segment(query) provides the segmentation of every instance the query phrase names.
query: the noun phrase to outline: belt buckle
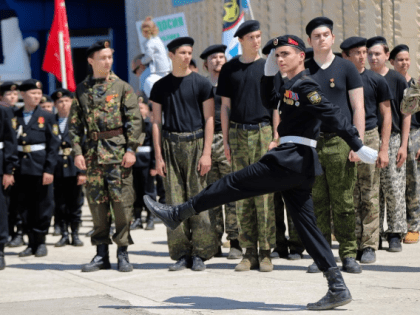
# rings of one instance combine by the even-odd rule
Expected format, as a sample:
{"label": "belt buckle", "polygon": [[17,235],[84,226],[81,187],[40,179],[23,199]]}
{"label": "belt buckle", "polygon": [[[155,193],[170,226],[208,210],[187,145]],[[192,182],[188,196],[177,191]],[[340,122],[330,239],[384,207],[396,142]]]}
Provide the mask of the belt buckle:
{"label": "belt buckle", "polygon": [[24,153],[30,153],[31,151],[31,146],[30,145],[26,145],[22,147]]}
{"label": "belt buckle", "polygon": [[247,130],[247,124],[242,124],[242,130]]}
{"label": "belt buckle", "polygon": [[98,132],[95,132],[95,131],[91,133],[91,137],[93,139],[91,140],[98,141]]}

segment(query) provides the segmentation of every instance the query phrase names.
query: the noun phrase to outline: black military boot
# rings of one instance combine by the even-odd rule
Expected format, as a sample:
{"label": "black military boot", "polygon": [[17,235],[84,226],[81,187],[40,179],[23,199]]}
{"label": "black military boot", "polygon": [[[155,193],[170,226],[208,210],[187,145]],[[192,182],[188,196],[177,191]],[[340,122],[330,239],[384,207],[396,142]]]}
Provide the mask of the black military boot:
{"label": "black military boot", "polygon": [[16,233],[13,237],[11,241],[9,242],[7,246],[10,247],[19,247],[24,245],[23,232],[22,227],[21,225],[17,225],[17,229]]}
{"label": "black military boot", "polygon": [[70,243],[68,230],[68,226],[63,222],[61,225],[62,236],[60,240],[53,246],[58,247],[64,247],[65,245],[69,245]]}
{"label": "black military boot", "polygon": [[185,256],[187,255],[183,256],[174,264],[170,266],[169,267],[169,271],[178,271],[183,270],[187,268],[191,268],[192,266],[192,260],[190,256]]}
{"label": "black military boot", "polygon": [[400,252],[402,251],[401,238],[399,235],[399,234],[394,233],[390,233],[388,236],[389,247],[387,251],[392,252]]}
{"label": "black military boot", "polygon": [[99,244],[101,245],[97,245],[97,253],[90,263],[84,265],[81,270],[83,272],[90,272],[97,271],[103,269],[110,269],[111,267],[109,260],[109,255],[108,244]]}
{"label": "black military boot", "polygon": [[0,270],[4,270],[6,266],[5,261],[4,248],[4,244],[0,244]]}
{"label": "black military boot", "polygon": [[28,235],[28,245],[26,249],[18,254],[19,257],[25,257],[29,256],[34,255],[36,248],[35,240],[35,236],[33,232],[29,232]]}
{"label": "black military boot", "polygon": [[130,227],[130,230],[142,229],[143,228],[141,218],[136,218],[133,222]]}
{"label": "black military boot", "polygon": [[57,236],[62,235],[62,231],[61,227],[59,223],[55,222],[54,225],[54,229],[52,234],[53,236]]}
{"label": "black military boot", "polygon": [[127,250],[127,246],[118,246],[117,252],[118,266],[118,270],[121,272],[129,272],[133,271],[133,266],[129,261],[128,253]]}
{"label": "black military boot", "polygon": [[196,271],[203,271],[207,268],[206,267],[202,258],[198,256],[193,256],[192,259],[192,265],[191,270]]}
{"label": "black military boot", "polygon": [[342,268],[342,270],[347,272],[350,273],[362,273],[362,269],[361,267],[353,257],[347,257],[343,259]]}
{"label": "black military boot", "polygon": [[361,257],[360,262],[365,264],[372,263],[376,262],[376,256],[374,248],[368,247],[364,249],[362,254]]}
{"label": "black military boot", "polygon": [[73,246],[80,247],[84,245],[84,243],[80,240],[79,235],[79,229],[80,225],[79,222],[75,222],[71,223],[71,240],[72,238],[71,245]]}
{"label": "black military boot", "polygon": [[154,224],[154,220],[155,216],[152,213],[148,212],[146,221],[146,225],[145,230],[153,230],[155,229]]}
{"label": "black military boot", "polygon": [[164,204],[161,204],[155,201],[149,196],[145,195],[144,197],[144,202],[147,208],[157,217],[164,223],[164,225],[172,230],[176,229],[183,221],[198,213],[196,213],[192,206],[192,201],[190,200],[180,205],[176,206],[172,206]]}
{"label": "black military boot", "polygon": [[316,263],[314,261],[312,265],[311,263],[310,267],[309,265],[308,268],[307,272],[310,273],[319,273],[321,272],[318,267]]}
{"label": "black military boot", "polygon": [[48,252],[45,242],[46,240],[46,236],[43,234],[38,234],[37,232],[36,237],[36,246],[35,257],[42,257],[47,256]]}
{"label": "black military boot", "polygon": [[333,267],[325,271],[323,276],[327,278],[329,289],[327,293],[322,299],[315,303],[311,303],[307,304],[307,309],[314,310],[326,310],[331,309],[348,304],[352,301],[352,297],[348,289],[345,284],[341,273],[338,267]]}

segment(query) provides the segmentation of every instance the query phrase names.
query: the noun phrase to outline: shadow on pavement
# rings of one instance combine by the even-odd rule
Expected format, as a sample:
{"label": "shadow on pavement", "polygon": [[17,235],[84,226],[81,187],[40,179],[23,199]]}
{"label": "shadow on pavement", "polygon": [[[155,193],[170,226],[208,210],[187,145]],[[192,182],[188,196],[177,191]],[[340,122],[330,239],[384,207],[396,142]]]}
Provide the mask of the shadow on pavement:
{"label": "shadow on pavement", "polygon": [[82,265],[78,264],[51,264],[35,263],[37,264],[31,263],[27,263],[29,264],[15,264],[7,265],[7,268],[14,268],[32,270],[80,270]]}
{"label": "shadow on pavement", "polygon": [[139,270],[152,269],[168,269],[170,265],[174,264],[172,263],[147,263],[141,264],[133,263],[134,270],[139,269]]}
{"label": "shadow on pavement", "polygon": [[399,266],[394,266],[374,265],[376,264],[371,265],[361,264],[363,270],[375,271],[388,272],[416,272],[416,273],[420,272],[420,267]]}
{"label": "shadow on pavement", "polygon": [[306,306],[302,305],[282,304],[268,304],[261,302],[246,302],[216,297],[188,296],[181,296],[177,297],[173,297],[164,301],[167,303],[178,303],[184,305],[175,305],[149,306],[116,306],[110,305],[98,306],[101,308],[130,309],[182,309],[205,310],[236,310],[241,309],[261,311],[291,311],[306,310]]}
{"label": "shadow on pavement", "polygon": [[157,257],[169,257],[169,253],[168,252],[164,252],[148,251],[129,251],[129,254],[138,255],[150,256]]}
{"label": "shadow on pavement", "polygon": [[155,241],[153,242],[152,243],[152,244],[163,245],[167,245],[168,244],[167,241]]}

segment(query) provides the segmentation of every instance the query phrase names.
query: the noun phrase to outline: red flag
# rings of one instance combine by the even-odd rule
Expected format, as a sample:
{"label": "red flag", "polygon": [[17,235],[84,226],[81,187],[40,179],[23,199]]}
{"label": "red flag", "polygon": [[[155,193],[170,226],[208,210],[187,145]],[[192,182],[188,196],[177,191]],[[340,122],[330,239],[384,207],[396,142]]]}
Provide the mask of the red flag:
{"label": "red flag", "polygon": [[72,61],[70,40],[67,16],[66,12],[65,1],[63,0],[55,0],[55,13],[47,44],[42,70],[54,74],[59,81],[62,82],[62,77],[60,63],[59,36],[59,32],[63,32],[65,57],[65,65],[67,81],[67,89],[74,92],[76,89],[74,78],[74,73]]}

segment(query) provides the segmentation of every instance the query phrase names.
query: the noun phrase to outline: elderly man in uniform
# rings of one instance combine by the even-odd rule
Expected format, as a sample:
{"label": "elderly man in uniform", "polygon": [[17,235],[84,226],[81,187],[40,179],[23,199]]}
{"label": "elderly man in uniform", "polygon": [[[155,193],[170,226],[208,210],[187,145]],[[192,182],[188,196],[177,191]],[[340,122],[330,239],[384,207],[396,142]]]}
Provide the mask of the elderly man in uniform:
{"label": "elderly man in uniform", "polygon": [[[406,185],[406,201],[407,223],[407,228],[408,232],[404,238],[403,242],[407,244],[413,244],[419,242],[420,218],[420,169],[418,165],[418,160],[420,156],[420,113],[411,114],[412,115],[408,146],[406,169],[407,178]],[[390,54],[389,60],[395,71],[396,71],[403,75],[407,82],[409,87],[415,83],[415,80],[410,76],[408,72],[411,62],[409,51],[409,46],[402,44],[394,47]]]}
{"label": "elderly man in uniform", "polygon": [[57,122],[53,114],[43,110],[38,106],[42,97],[42,83],[34,79],[30,79],[23,82],[19,88],[24,101],[24,106],[15,112],[15,123],[17,131],[19,158],[19,167],[16,173],[16,186],[13,191],[12,202],[16,203],[23,220],[23,229],[28,235],[29,240],[28,247],[18,255],[22,257],[33,255],[40,257],[48,255],[45,243],[45,238],[49,228],[54,208],[53,184],[54,176],[54,170],[58,156],[58,149],[60,141],[58,136],[59,132]]}
{"label": "elderly man in uniform", "polygon": [[5,268],[4,248],[9,236],[8,227],[8,210],[4,196],[4,191],[10,186],[14,185],[14,175],[13,175],[16,164],[18,158],[16,133],[12,125],[12,120],[13,114],[11,109],[0,104],[0,186],[1,184],[0,191],[0,271]]}
{"label": "elderly man in uniform", "polygon": [[[134,199],[132,167],[136,160],[135,154],[143,128],[143,122],[137,103],[137,98],[131,86],[116,76],[111,70],[113,62],[113,51],[108,40],[97,42],[87,49],[87,60],[93,71],[84,81],[77,86],[75,98],[72,104],[69,119],[69,132],[75,157],[74,159],[76,167],[87,173],[86,193],[94,224],[94,232],[91,237],[92,245],[97,246],[97,253],[89,264],[82,266],[82,272],[89,272],[111,268],[109,257],[109,246],[112,242],[109,235],[110,229],[110,223],[108,215],[112,207],[115,217],[116,231],[112,238],[117,245],[118,270],[122,272],[131,272],[133,268],[129,261],[127,250],[127,246],[133,244],[130,234],[130,221],[132,216]],[[86,132],[86,145],[81,145]]]}
{"label": "elderly man in uniform", "polygon": [[[181,204],[202,190],[206,185],[207,175],[211,167],[211,150],[214,128],[214,97],[211,83],[205,78],[189,69],[189,64],[192,56],[194,40],[190,37],[180,37],[172,41],[167,45],[173,65],[173,71],[155,83],[152,90],[150,99],[153,105],[153,142],[155,147],[156,169],[158,174],[164,177],[164,183],[166,194],[166,202],[173,204]],[[216,254],[218,243],[216,231],[211,224],[208,212],[204,212],[199,215],[186,221],[176,229],[167,231],[169,252],[171,258],[178,261],[168,269],[174,271],[190,268],[195,271],[202,271],[206,268],[204,262]],[[162,115],[164,119],[162,125]]]}
{"label": "elderly man in uniform", "polygon": [[[170,228],[176,228],[182,221],[211,208],[233,201],[263,194],[281,191],[299,234],[307,250],[328,280],[329,289],[325,297],[316,303],[307,304],[307,308],[315,310],[330,309],[352,302],[351,295],[336,264],[329,245],[316,225],[311,194],[311,189],[316,176],[323,172],[315,149],[321,121],[327,124],[344,139],[364,162],[375,163],[377,152],[363,145],[357,130],[341,112],[339,108],[327,100],[316,82],[310,78],[304,66],[305,54],[305,45],[301,39],[291,34],[272,39],[272,48],[264,69],[265,76],[261,80],[261,95],[264,105],[271,109],[278,108],[281,118],[281,122],[278,127],[278,133],[280,137],[280,145],[267,153],[257,162],[239,171],[230,174],[212,184],[183,204],[176,206],[162,205],[145,196],[146,205]],[[279,69],[282,73],[287,74],[289,81],[279,90],[274,89],[273,77]]]}
{"label": "elderly man in uniform", "polygon": [[[214,98],[215,102],[215,129],[212,147],[212,166],[208,176],[208,183],[210,184],[232,172],[232,168],[224,153],[223,136],[221,125],[221,97],[216,94],[219,76],[222,67],[226,62],[226,57],[225,55],[226,45],[211,45],[204,50],[200,56],[201,59],[204,60],[204,67],[209,73],[209,79],[213,87]],[[239,236],[236,209],[235,203],[230,203],[225,205],[225,223],[223,219],[223,208],[219,207],[214,211],[211,212],[212,222],[214,224],[218,234],[220,243],[226,226],[227,240],[230,241],[230,251],[228,255],[228,259],[238,259],[242,257],[242,249],[239,244],[238,237]],[[221,247],[219,247],[218,256],[221,256]]]}
{"label": "elderly man in uniform", "polygon": [[[365,112],[365,131],[364,144],[379,151],[377,166],[361,162],[357,162],[357,180],[354,193],[354,200],[356,216],[356,233],[358,249],[357,259],[364,263],[372,263],[376,261],[376,254],[379,244],[379,183],[380,169],[388,166],[388,150],[392,119],[391,115],[390,102],[392,98],[391,92],[385,79],[381,76],[372,71],[365,68],[367,56],[367,50],[366,45],[367,39],[362,37],[350,37],[341,43],[342,54],[343,58],[353,62],[360,74],[363,81]],[[381,137],[379,134],[378,125],[381,120]]]}

